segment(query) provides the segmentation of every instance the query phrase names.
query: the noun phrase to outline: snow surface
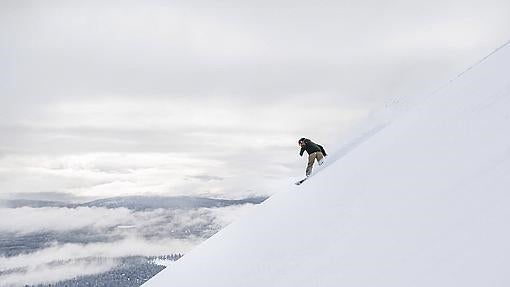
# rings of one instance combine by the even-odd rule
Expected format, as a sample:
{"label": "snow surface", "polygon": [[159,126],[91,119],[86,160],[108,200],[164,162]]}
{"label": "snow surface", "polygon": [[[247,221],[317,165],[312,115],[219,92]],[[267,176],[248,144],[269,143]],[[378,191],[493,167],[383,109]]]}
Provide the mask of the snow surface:
{"label": "snow surface", "polygon": [[265,286],[403,286],[510,286],[510,47],[504,47],[405,113],[340,156],[326,168],[298,188],[289,183],[289,190],[279,192],[240,220],[230,225],[147,282],[145,287],[174,286]]}

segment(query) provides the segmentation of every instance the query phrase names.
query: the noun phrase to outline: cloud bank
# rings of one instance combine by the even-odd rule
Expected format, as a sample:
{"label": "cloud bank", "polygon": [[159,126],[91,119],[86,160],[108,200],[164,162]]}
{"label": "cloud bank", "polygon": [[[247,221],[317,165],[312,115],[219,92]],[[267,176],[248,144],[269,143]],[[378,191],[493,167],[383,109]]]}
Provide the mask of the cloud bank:
{"label": "cloud bank", "polygon": [[64,208],[0,208],[0,218],[10,218],[0,221],[0,231],[3,240],[14,239],[21,244],[26,241],[33,246],[33,240],[46,240],[53,238],[53,241],[43,242],[36,248],[13,255],[0,256],[0,286],[14,286],[54,282],[73,278],[79,276],[102,273],[110,270],[119,264],[118,258],[129,256],[158,256],[168,254],[185,253],[198,244],[251,209],[252,205],[207,209],[173,210],[159,209],[147,211],[133,211],[123,208],[112,209],[92,207]]}

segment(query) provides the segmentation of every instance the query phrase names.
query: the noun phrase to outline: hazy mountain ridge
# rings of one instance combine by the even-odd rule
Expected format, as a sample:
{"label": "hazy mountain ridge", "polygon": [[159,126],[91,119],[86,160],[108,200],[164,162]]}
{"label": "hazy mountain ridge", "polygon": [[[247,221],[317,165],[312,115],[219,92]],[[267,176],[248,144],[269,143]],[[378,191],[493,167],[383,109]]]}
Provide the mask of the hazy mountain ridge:
{"label": "hazy mountain ridge", "polygon": [[124,196],[120,197],[114,197],[95,200],[83,203],[72,203],[60,201],[52,201],[21,199],[16,199],[0,200],[0,207],[7,208],[13,208],[30,207],[34,208],[53,207],[66,208],[89,207],[120,208],[126,208],[132,210],[146,210],[162,208],[165,209],[181,209],[210,208],[225,207],[234,205],[251,204],[258,204],[266,200],[268,197],[252,197],[236,200],[189,196],[176,196],[172,197],[158,196]]}

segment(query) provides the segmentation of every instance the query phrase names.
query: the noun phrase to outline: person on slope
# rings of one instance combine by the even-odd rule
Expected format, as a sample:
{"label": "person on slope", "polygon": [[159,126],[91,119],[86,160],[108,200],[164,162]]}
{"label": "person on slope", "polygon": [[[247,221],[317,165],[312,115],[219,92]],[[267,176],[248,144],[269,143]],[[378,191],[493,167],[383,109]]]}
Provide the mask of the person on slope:
{"label": "person on slope", "polygon": [[306,177],[309,177],[311,175],[312,169],[316,159],[317,159],[319,165],[322,165],[324,161],[324,157],[327,156],[326,152],[322,146],[313,142],[309,139],[305,138],[300,138],[302,139],[299,139],[298,143],[301,148],[300,152],[300,156],[302,156],[305,150],[308,154],[308,161],[306,171]]}

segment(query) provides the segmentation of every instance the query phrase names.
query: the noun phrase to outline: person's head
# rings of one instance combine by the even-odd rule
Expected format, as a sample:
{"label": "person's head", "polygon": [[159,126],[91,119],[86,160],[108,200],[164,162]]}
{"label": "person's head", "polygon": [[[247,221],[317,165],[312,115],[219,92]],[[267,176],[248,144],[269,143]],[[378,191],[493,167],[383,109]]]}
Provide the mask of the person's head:
{"label": "person's head", "polygon": [[305,140],[307,139],[304,138],[302,138],[298,140],[298,145],[302,147],[305,145]]}

